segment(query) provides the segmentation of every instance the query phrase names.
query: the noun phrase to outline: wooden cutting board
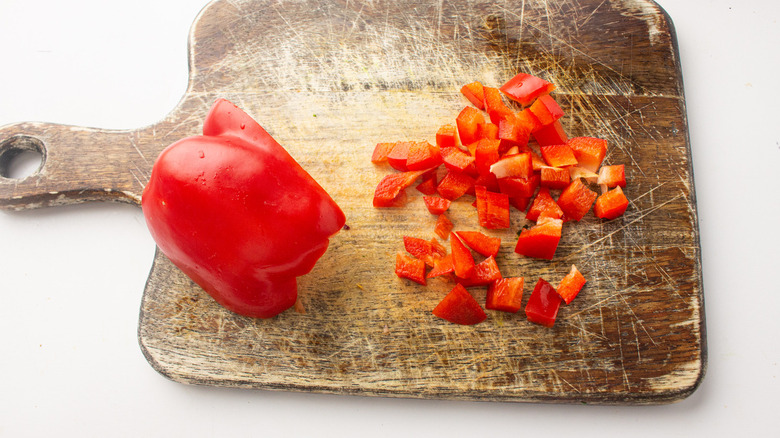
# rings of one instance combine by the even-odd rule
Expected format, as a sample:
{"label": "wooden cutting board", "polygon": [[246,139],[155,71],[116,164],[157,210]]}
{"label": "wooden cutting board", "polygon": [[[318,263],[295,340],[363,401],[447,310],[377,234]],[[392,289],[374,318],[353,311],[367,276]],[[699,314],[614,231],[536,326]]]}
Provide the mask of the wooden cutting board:
{"label": "wooden cutting board", "polygon": [[[167,145],[183,137],[198,134],[206,112],[217,97],[228,98],[251,114],[328,190],[346,213],[348,228],[338,234],[314,270],[298,282],[305,314],[290,311],[270,320],[252,320],[223,310],[158,252],[144,292],[140,310],[139,339],[143,353],[156,370],[175,381],[194,384],[384,396],[486,400],[608,403],[656,403],[680,400],[698,388],[707,364],[697,215],[679,57],[672,22],[654,2],[642,0],[524,1],[409,1],[244,0],[211,2],[199,15],[190,32],[190,86],[175,111],[155,125],[125,132],[37,123],[14,124],[0,129],[0,174],[5,175],[11,156],[26,148],[41,151],[45,161],[35,174],[21,181],[0,176],[0,200],[4,209],[23,209],[88,201],[138,202],[156,156]],[[370,206],[375,185],[393,170],[369,163],[376,142],[402,140],[433,140],[438,126],[451,122],[466,103],[459,86],[475,80],[497,87],[518,72],[534,73],[557,84],[555,95],[567,114],[561,121],[570,136],[598,136],[610,141],[606,163],[626,165],[630,206],[625,216],[613,221],[598,221],[591,213],[579,223],[567,223],[554,262],[526,259],[512,252],[520,226],[520,214],[514,211],[512,229],[494,234],[504,238],[498,261],[505,276],[526,276],[526,300],[537,277],[556,283],[575,263],[590,281],[577,299],[561,309],[554,329],[533,325],[520,315],[491,312],[484,323],[468,328],[436,319],[430,311],[453,285],[438,279],[424,288],[394,276],[395,253],[402,249],[402,235],[431,238],[435,218],[426,212],[418,193],[405,208],[375,209]],[[469,196],[455,203],[449,213],[457,229],[479,229]],[[484,301],[484,287],[470,291]]]}

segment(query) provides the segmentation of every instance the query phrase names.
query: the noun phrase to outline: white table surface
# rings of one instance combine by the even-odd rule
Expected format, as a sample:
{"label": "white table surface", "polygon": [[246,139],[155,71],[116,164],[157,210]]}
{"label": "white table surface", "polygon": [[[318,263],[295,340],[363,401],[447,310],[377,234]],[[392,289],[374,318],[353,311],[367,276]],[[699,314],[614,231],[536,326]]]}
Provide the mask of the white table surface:
{"label": "white table surface", "polygon": [[[676,404],[647,407],[613,407],[411,400],[194,387],[171,382],[155,372],[142,356],[136,337],[139,303],[155,250],[139,209],[131,206],[96,204],[0,214],[0,435],[10,436],[278,436],[489,436],[496,433],[521,436],[706,436],[745,435],[764,436],[778,426],[780,346],[779,224],[780,106],[780,3],[774,1],[660,0],[676,27],[682,62],[700,223],[709,360],[705,379],[694,395]],[[136,128],[154,123],[174,108],[185,90],[187,78],[186,41],[189,27],[206,0],[138,0],[131,2],[87,0],[1,0],[0,5],[0,125],[23,121],[43,121],[103,128]]]}

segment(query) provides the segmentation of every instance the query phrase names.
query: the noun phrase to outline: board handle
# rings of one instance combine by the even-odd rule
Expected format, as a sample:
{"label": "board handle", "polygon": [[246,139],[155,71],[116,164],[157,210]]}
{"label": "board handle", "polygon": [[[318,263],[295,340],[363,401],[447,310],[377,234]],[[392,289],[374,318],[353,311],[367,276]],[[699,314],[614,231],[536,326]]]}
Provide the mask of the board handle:
{"label": "board handle", "polygon": [[[0,130],[0,209],[19,210],[94,201],[122,202],[140,205],[142,191],[147,182],[155,156],[147,157],[137,145],[144,136],[141,130],[107,130],[55,124],[27,122],[3,126]],[[40,154],[40,166],[28,176],[17,178],[12,177],[12,169],[15,159],[24,151]]]}

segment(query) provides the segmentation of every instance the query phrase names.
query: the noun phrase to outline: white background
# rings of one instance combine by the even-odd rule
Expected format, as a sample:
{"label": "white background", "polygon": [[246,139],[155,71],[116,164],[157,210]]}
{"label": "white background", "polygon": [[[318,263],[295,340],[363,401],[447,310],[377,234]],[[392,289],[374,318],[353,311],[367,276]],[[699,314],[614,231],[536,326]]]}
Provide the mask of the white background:
{"label": "white background", "polygon": [[[524,436],[689,436],[697,434],[764,436],[778,427],[780,336],[778,264],[780,133],[778,77],[780,70],[780,3],[775,1],[665,0],[660,2],[675,23],[682,61],[700,222],[709,358],[707,375],[699,389],[689,398],[677,404],[648,407],[610,407],[412,400],[193,387],[167,381],[149,366],[139,350],[136,335],[139,303],[155,249],[138,207],[96,204],[13,213],[0,212],[0,436],[250,436],[268,434],[275,436]],[[186,44],[189,27],[206,0],[67,1],[3,0],[0,4],[0,125],[23,121],[43,121],[103,128],[136,128],[155,123],[173,109],[185,90],[187,78]]]}

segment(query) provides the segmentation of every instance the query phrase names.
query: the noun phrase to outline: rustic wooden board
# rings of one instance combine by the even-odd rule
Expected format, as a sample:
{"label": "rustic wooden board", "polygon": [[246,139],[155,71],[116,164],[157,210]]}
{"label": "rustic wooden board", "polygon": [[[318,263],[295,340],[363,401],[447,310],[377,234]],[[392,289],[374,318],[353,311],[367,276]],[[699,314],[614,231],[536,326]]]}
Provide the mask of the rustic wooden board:
{"label": "rustic wooden board", "polygon": [[[0,128],[0,175],[12,155],[22,149],[39,149],[46,159],[37,173],[21,181],[0,177],[0,201],[7,210],[98,200],[138,203],[155,157],[165,146],[182,137],[198,133],[207,110],[216,97],[229,98],[253,116],[303,164],[345,210],[349,228],[333,238],[330,250],[298,286],[307,314],[290,311],[270,320],[251,320],[223,310],[158,252],[140,306],[139,341],[152,367],[175,381],[211,385],[389,396],[489,400],[609,403],[658,403],[678,400],[695,391],[706,369],[706,346],[696,207],[680,66],[672,22],[656,4],[645,0],[411,1],[246,0],[213,2],[202,11],[190,32],[190,86],[177,108],[156,125],[135,130],[113,131],[37,123],[17,124]],[[535,73],[559,85],[555,94],[567,113],[562,122],[570,135],[595,135],[610,140],[608,163],[626,163],[631,204],[625,217],[605,223],[589,215],[579,224],[567,224],[554,262],[523,259],[512,251],[519,225],[518,213],[505,237],[498,261],[506,276],[524,275],[531,286],[540,275],[556,283],[574,262],[590,280],[579,298],[562,309],[552,330],[531,324],[520,315],[490,312],[486,323],[466,328],[435,319],[429,312],[452,286],[438,279],[425,288],[394,276],[394,254],[402,248],[401,235],[432,237],[433,217],[426,212],[418,195],[403,209],[371,209],[372,188],[390,170],[368,162],[375,142],[432,139],[439,125],[450,122],[466,103],[457,90],[474,79],[495,87],[519,71]],[[457,229],[477,229],[470,198],[454,203],[451,214]],[[476,288],[472,293],[481,301],[486,291]]]}

